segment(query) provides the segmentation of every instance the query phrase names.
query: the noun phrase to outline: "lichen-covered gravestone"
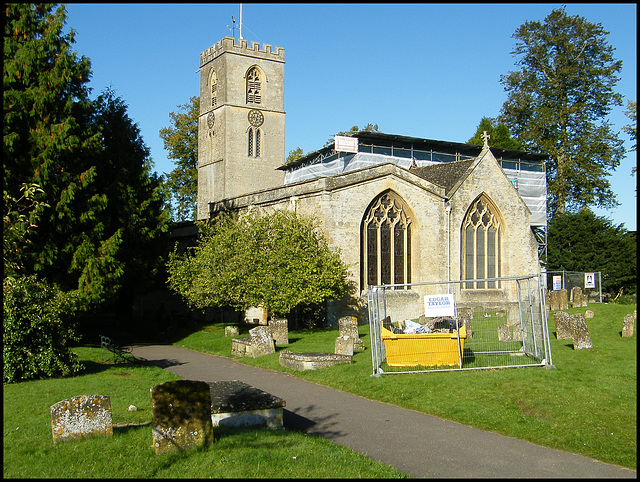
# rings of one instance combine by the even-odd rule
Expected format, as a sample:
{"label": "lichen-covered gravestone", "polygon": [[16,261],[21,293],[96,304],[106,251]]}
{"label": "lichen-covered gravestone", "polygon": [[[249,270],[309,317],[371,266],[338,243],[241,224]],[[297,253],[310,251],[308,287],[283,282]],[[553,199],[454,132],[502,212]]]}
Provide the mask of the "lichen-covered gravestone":
{"label": "lichen-covered gravestone", "polygon": [[573,342],[574,350],[584,349],[588,349],[592,348],[592,344],[589,331],[583,314],[581,313],[570,316],[570,324]]}
{"label": "lichen-covered gravestone", "polygon": [[271,319],[268,323],[269,329],[270,327],[272,337],[274,341],[276,346],[286,345],[289,343],[288,338],[288,319]]}
{"label": "lichen-covered gravestone", "polygon": [[353,338],[355,351],[363,351],[365,348],[363,342],[359,337],[359,333],[358,329],[357,318],[353,316],[346,316],[338,319],[339,331],[339,336],[349,336]]}
{"label": "lichen-covered gravestone", "polygon": [[556,339],[572,339],[572,335],[570,323],[570,316],[567,312],[561,311],[555,311],[554,314],[554,318],[556,330]]}
{"label": "lichen-covered gravestone", "polygon": [[335,345],[335,354],[346,355],[353,356],[354,350],[354,339],[350,336],[340,336],[336,338]]}
{"label": "lichen-covered gravestone", "polygon": [[63,440],[75,440],[82,437],[103,436],[113,436],[113,430],[110,397],[101,395],[81,395],[58,402],[50,407],[52,432],[54,443]]}
{"label": "lichen-covered gravestone", "polygon": [[549,295],[549,299],[550,305],[552,311],[560,310],[564,310],[568,309],[568,298],[566,289],[562,289],[560,290],[556,290],[552,291]]}
{"label": "lichen-covered gravestone", "polygon": [[265,355],[275,353],[275,343],[272,337],[271,329],[266,326],[259,326],[249,330],[250,343],[252,348],[252,357],[255,358]]}
{"label": "lichen-covered gravestone", "polygon": [[633,314],[629,314],[624,317],[623,323],[622,336],[623,337],[631,337],[633,336],[635,319]]}
{"label": "lichen-covered gravestone", "polygon": [[213,441],[213,430],[211,416],[211,399],[209,386],[206,382],[200,381],[179,380],[164,383],[151,388],[151,402],[153,442],[156,454],[174,451],[180,451],[209,444]]}

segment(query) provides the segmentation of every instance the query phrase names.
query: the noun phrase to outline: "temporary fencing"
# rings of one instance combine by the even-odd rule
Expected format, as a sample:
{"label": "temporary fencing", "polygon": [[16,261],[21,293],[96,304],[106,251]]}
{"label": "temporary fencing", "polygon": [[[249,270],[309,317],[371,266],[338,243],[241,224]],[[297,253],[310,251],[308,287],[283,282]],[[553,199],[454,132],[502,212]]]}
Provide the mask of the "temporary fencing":
{"label": "temporary fencing", "polygon": [[466,289],[468,280],[460,281],[373,286],[368,288],[368,303],[373,375],[458,370],[468,370],[531,366],[552,366],[552,362],[543,283],[537,275],[520,277],[484,279],[492,289]]}

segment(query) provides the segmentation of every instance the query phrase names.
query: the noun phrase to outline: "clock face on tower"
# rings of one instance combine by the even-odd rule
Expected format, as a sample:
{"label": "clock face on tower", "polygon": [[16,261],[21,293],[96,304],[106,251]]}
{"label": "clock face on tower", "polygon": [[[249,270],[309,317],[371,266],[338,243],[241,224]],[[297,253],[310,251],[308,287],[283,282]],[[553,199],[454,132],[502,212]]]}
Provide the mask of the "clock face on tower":
{"label": "clock face on tower", "polygon": [[259,127],[263,124],[264,120],[263,114],[259,111],[259,110],[253,109],[248,113],[248,119],[250,124],[255,127]]}

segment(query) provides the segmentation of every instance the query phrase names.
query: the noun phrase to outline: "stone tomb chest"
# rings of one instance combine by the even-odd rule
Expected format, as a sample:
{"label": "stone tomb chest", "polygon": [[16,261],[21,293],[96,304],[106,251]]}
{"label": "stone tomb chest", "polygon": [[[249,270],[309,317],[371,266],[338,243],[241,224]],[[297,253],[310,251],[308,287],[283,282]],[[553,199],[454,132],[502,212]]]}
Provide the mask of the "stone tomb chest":
{"label": "stone tomb chest", "polygon": [[273,429],[283,429],[283,408],[286,404],[284,400],[240,381],[231,381],[209,382],[211,398],[211,417],[213,426],[228,427],[265,427]]}

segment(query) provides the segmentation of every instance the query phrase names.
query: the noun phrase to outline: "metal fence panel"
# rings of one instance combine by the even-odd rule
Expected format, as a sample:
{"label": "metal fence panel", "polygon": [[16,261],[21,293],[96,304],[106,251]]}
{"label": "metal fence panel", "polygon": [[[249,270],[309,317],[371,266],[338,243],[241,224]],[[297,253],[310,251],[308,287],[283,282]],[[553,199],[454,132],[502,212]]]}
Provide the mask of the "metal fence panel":
{"label": "metal fence panel", "polygon": [[[404,285],[388,285],[369,287],[368,300],[373,376],[392,373],[406,373],[552,365],[543,282],[536,276],[521,277],[488,279],[496,288],[492,290],[466,290],[466,280],[440,283],[415,283]],[[421,304],[425,296],[453,295],[454,304],[452,316],[428,316],[427,306]],[[408,311],[413,313],[409,319],[405,318]],[[413,328],[418,333],[409,333]],[[400,298],[401,303],[393,301]]]}

